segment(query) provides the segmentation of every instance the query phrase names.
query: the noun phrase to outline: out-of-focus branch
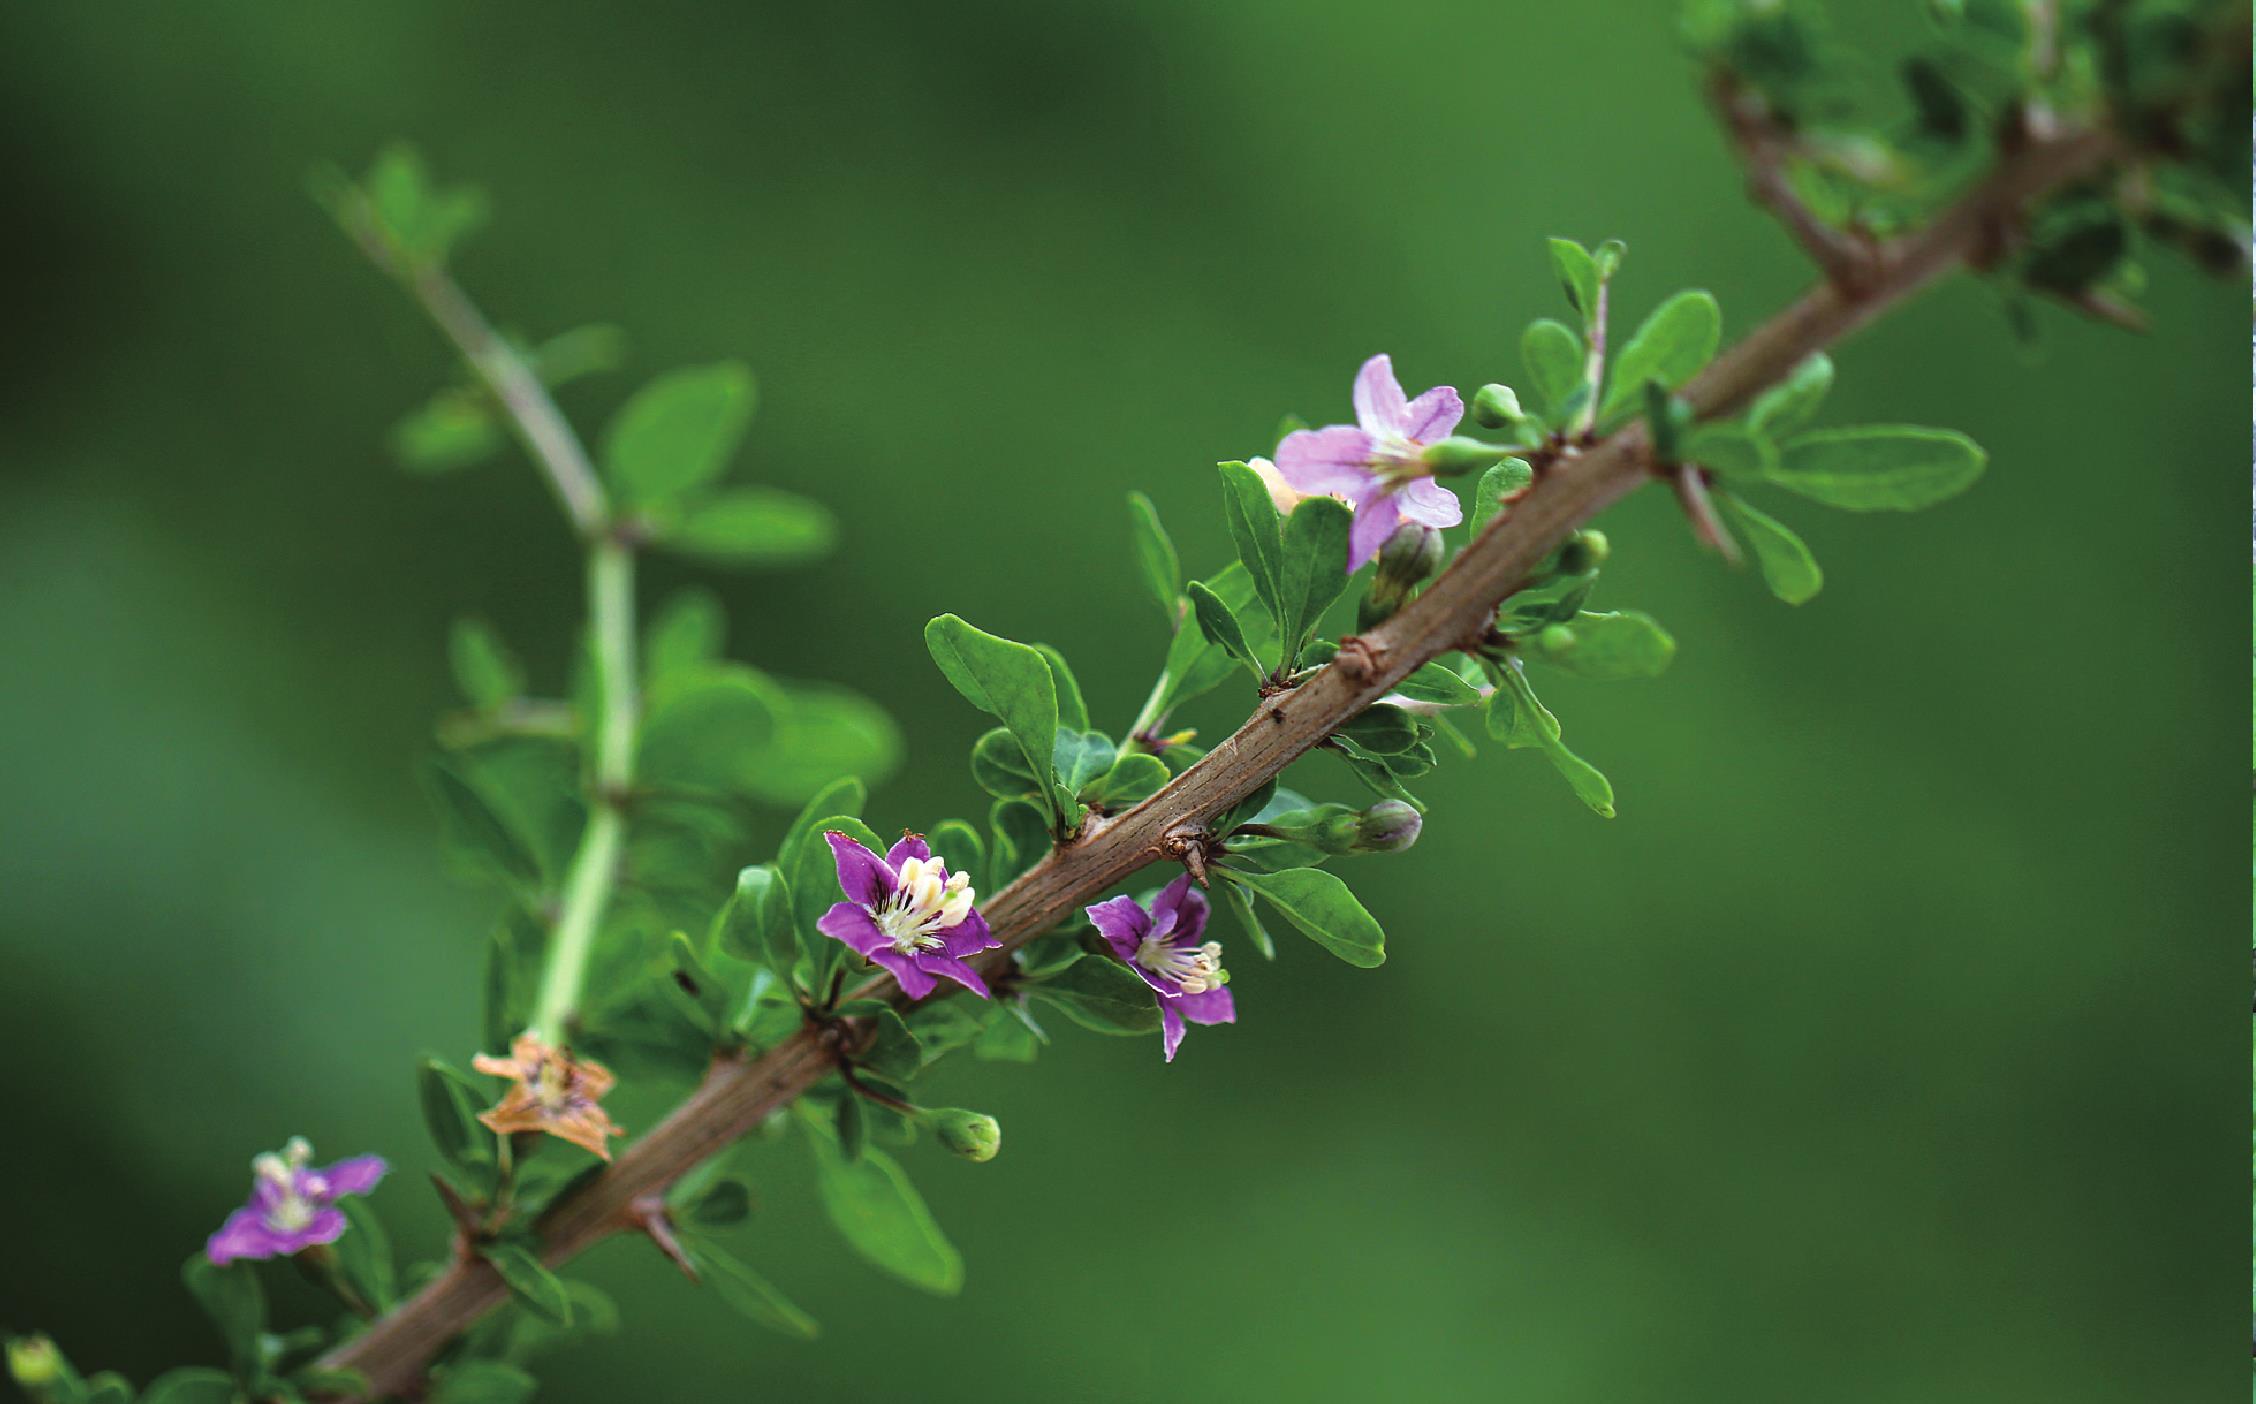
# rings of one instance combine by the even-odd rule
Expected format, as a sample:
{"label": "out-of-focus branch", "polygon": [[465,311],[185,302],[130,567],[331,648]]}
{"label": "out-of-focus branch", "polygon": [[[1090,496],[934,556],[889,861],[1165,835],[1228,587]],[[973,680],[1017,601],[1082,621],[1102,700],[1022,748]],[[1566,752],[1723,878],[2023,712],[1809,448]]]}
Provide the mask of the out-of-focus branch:
{"label": "out-of-focus branch", "polygon": [[1796,138],[1779,121],[1761,95],[1737,82],[1730,74],[1719,71],[1710,78],[1709,93],[1745,170],[1749,195],[1782,223],[1834,285],[1851,290],[1861,287],[1876,271],[1879,247],[1832,225],[1807,206],[1793,186],[1786,167],[1797,152]]}

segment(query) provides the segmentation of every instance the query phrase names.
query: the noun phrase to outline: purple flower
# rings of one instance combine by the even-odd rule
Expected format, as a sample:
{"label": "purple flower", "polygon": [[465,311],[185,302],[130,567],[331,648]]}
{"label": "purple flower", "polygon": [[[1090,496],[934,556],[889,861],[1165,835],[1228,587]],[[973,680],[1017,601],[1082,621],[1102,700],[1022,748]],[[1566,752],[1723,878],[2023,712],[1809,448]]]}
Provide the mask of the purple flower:
{"label": "purple flower", "polygon": [[1386,354],[1370,357],[1356,377],[1353,400],[1358,423],[1290,433],[1277,447],[1275,467],[1287,484],[1302,494],[1336,496],[1354,508],[1348,569],[1352,572],[1374,556],[1402,519],[1438,529],[1456,525],[1463,519],[1461,505],[1454,494],[1434,481],[1422,455],[1426,446],[1451,434],[1463,416],[1463,405],[1455,388],[1438,385],[1407,402]]}
{"label": "purple flower", "polygon": [[1193,889],[1187,873],[1166,886],[1153,901],[1149,912],[1125,894],[1085,908],[1085,913],[1117,956],[1154,990],[1162,1017],[1164,1057],[1171,1063],[1186,1031],[1186,1020],[1207,1025],[1235,1022],[1234,1004],[1220,960],[1221,944],[1201,941],[1210,908],[1204,894]]}
{"label": "purple flower", "polygon": [[264,1153],[253,1159],[254,1185],[248,1205],[231,1213],[218,1231],[207,1240],[205,1255],[217,1266],[242,1258],[272,1258],[336,1240],[344,1233],[348,1221],[333,1201],[343,1196],[369,1193],[388,1171],[386,1160],[374,1155],[354,1157],[321,1169],[308,1168],[312,1149],[303,1137],[293,1137],[281,1153]]}
{"label": "purple flower", "polygon": [[1001,945],[974,907],[975,895],[967,873],[949,874],[945,861],[932,855],[922,835],[907,834],[881,858],[849,837],[832,831],[825,835],[833,849],[840,886],[848,900],[833,905],[817,924],[821,931],[890,971],[910,999],[922,999],[934,989],[937,975],[953,979],[984,999],[990,992],[979,974],[962,958]]}

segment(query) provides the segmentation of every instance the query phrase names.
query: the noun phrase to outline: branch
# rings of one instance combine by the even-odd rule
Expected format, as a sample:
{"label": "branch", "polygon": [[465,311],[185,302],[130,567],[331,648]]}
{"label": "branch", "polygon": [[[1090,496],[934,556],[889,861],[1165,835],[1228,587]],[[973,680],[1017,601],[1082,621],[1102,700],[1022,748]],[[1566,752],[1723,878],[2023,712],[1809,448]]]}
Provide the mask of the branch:
{"label": "branch", "polygon": [[[1271,779],[1424,663],[1452,651],[1487,626],[1497,606],[1573,531],[1652,476],[1643,425],[1634,422],[1580,453],[1567,456],[1506,514],[1493,521],[1429,589],[1304,684],[1264,699],[1250,721],[1144,803],[1053,852],[981,907],[1002,948],[982,960],[990,976],[1005,970],[1014,951],[1067,918],[1098,893],[1168,855],[1170,834],[1194,830]],[[2095,170],[2115,152],[2113,142],[2098,132],[2071,132],[2029,143],[2005,155],[1992,173],[1915,237],[1874,250],[1871,276],[1856,291],[1830,282],[1808,292],[1714,362],[1682,392],[1701,418],[1730,414],[1803,361],[1981,251],[1992,227],[2033,197]],[[836,1055],[808,1028],[757,1057],[719,1061],[694,1093],[604,1172],[551,1207],[539,1224],[543,1260],[559,1264],[611,1233],[638,1228],[636,1206],[800,1096],[837,1067]],[[411,1388],[433,1356],[477,1317],[506,1299],[508,1290],[485,1260],[469,1255],[320,1364],[364,1373],[373,1397]],[[853,993],[905,1005],[892,981],[881,976]]]}
{"label": "branch", "polygon": [[1710,94],[1746,170],[1749,196],[1779,219],[1835,286],[1852,290],[1860,287],[1878,271],[1879,251],[1875,246],[1830,224],[1804,203],[1786,175],[1786,162],[1799,151],[1793,134],[1781,126],[1761,96],[1738,83],[1728,72],[1719,71],[1710,79]]}
{"label": "branch", "polygon": [[569,866],[531,1029],[547,1044],[563,1044],[570,1036],[595,939],[612,895],[625,839],[624,805],[631,786],[639,704],[635,657],[636,637],[633,546],[630,537],[616,529],[607,495],[580,440],[525,357],[499,334],[439,265],[404,259],[364,201],[355,195],[335,207],[340,222],[369,259],[400,283],[438,326],[496,401],[512,429],[549,483],[587,547],[586,576],[588,620],[599,701],[597,714],[587,719],[594,752],[587,825]]}

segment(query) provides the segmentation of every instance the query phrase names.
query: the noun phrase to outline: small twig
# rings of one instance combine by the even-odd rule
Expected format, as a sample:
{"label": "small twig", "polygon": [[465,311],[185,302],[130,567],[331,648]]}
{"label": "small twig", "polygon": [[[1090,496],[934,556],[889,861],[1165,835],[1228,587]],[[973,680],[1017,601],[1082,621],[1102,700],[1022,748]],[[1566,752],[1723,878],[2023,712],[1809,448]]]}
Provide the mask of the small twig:
{"label": "small twig", "polygon": [[854,1093],[864,1099],[906,1115],[915,1115],[920,1109],[913,1104],[870,1085],[861,1079],[851,1062],[841,1062],[838,1067],[841,1078]]}
{"label": "small twig", "polygon": [[1878,260],[1876,247],[1826,222],[1800,198],[1787,174],[1787,162],[1798,152],[1794,137],[1779,125],[1760,95],[1739,85],[1728,73],[1719,71],[1710,81],[1711,97],[1746,171],[1750,196],[1782,223],[1837,288],[1856,293],[1876,276]]}

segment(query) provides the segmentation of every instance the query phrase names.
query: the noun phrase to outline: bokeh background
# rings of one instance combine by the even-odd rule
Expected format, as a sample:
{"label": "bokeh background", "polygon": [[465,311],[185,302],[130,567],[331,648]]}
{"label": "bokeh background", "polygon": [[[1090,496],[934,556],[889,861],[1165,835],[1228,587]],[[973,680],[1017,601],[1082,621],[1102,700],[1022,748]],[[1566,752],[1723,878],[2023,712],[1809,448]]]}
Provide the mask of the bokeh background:
{"label": "bokeh background", "polygon": [[[738,652],[779,673],[848,681],[901,718],[912,759],[872,804],[881,830],[968,807],[963,747],[982,724],[929,669],[917,629],[938,610],[1065,646],[1113,726],[1140,701],[1162,639],[1128,572],[1121,493],[1150,490],[1196,569],[1225,552],[1209,464],[1261,449],[1281,412],[1338,419],[1360,358],[1391,350],[1412,387],[1513,377],[1518,327],[1557,310],[1541,236],[1626,237],[1625,314],[1698,282],[1743,330],[1805,280],[1788,243],[1748,205],[1672,41],[1668,4],[896,3],[739,7],[565,3],[144,6],[95,1],[0,10],[0,151],[9,311],[0,344],[0,1188],[0,1325],[52,1329],[82,1363],[148,1374],[219,1353],[174,1272],[243,1189],[246,1157],[292,1133],[403,1164],[376,1200],[411,1250],[439,1245],[407,1070],[419,1051],[472,1052],[475,970],[491,904],[444,868],[413,768],[449,695],[443,637],[457,612],[488,615],[554,680],[578,608],[573,548],[521,461],[434,481],[389,466],[385,430],[450,373],[437,341],[305,198],[304,172],[405,135],[498,207],[458,271],[499,320],[537,334],[607,319],[629,330],[636,373],[737,355],[762,376],[748,473],[836,504],[847,549],[817,570],[722,579]],[[2239,462],[2243,294],[2161,266],[2144,340],[2050,316],[2032,363],[1979,285],[1960,281],[1851,344],[1829,419],[1911,418],[1970,430],[1995,463],[1973,494],[1919,520],[1792,511],[1829,572],[1825,594],[1797,612],[1698,553],[1658,496],[1618,509],[1604,600],[1653,609],[1676,628],[1680,662],[1655,684],[1546,688],[1578,746],[1616,779],[1622,817],[1598,821],[1529,753],[1446,769],[1417,852],[1353,873],[1392,935],[1385,969],[1359,974],[1296,942],[1273,967],[1238,958],[1241,1025],[1194,1033],[1183,1056],[1067,1031],[1040,1065],[946,1065],[941,1097],[996,1111],[1008,1149],[984,1168],[917,1151],[911,1167],[971,1266],[960,1300],[923,1299],[846,1256],[782,1146],[756,1159],[765,1197],[746,1252],[829,1327],[810,1348],[744,1326],[638,1244],[607,1244],[584,1268],[625,1303],[627,1334],[573,1348],[547,1371],[546,1399],[1307,1399],[2058,1401],[2239,1397],[2243,829]],[[592,427],[632,374],[567,392]],[[1351,797],[1347,776],[1314,764],[1302,787]]]}

